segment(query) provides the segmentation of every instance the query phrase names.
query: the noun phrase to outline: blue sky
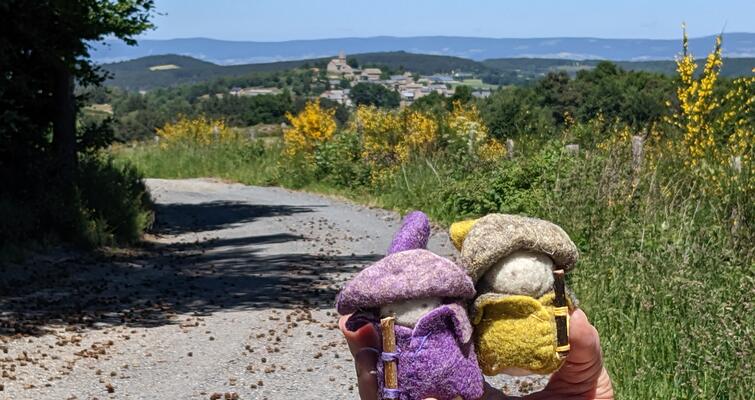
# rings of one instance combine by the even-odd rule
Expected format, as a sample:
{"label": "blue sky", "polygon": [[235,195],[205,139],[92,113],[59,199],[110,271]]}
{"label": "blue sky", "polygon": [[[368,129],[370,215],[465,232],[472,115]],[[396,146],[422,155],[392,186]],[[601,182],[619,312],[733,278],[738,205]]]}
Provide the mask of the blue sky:
{"label": "blue sky", "polygon": [[679,38],[681,21],[687,21],[690,36],[695,37],[718,33],[725,27],[725,32],[755,32],[755,0],[740,1],[692,0],[685,1],[643,0],[625,1],[603,0],[520,0],[516,1],[472,0],[457,1],[437,0],[344,0],[340,1],[300,0],[156,0],[157,11],[163,14],[154,18],[157,28],[142,37],[157,39],[203,37],[220,39],[269,41],[345,37],[443,35],[489,37],[559,37],[646,38]]}

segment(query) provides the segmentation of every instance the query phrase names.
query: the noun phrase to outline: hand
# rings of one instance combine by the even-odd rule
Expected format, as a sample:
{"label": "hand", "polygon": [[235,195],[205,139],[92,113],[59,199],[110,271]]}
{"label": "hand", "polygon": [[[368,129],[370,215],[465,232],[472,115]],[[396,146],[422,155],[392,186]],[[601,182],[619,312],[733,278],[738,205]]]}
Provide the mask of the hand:
{"label": "hand", "polygon": [[[552,377],[546,388],[541,392],[530,395],[524,398],[534,400],[563,399],[611,400],[614,398],[611,380],[603,364],[598,332],[589,322],[583,311],[577,310],[571,314],[570,325],[570,352],[563,366]],[[340,318],[339,324],[354,358],[361,400],[377,400],[377,388],[376,365],[379,353],[371,349],[380,349],[379,337],[372,324],[367,324],[354,332],[348,331],[344,325],[348,315]],[[507,398],[494,389],[488,389],[483,400],[497,400]]]}

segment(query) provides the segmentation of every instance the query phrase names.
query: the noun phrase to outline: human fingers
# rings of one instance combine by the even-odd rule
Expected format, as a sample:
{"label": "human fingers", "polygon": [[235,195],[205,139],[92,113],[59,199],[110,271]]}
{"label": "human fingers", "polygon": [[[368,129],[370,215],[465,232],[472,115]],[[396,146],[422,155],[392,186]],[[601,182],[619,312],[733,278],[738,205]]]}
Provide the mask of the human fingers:
{"label": "human fingers", "polygon": [[342,316],[339,321],[339,326],[346,340],[355,362],[355,366],[360,397],[363,400],[377,400],[378,397],[376,369],[380,344],[379,337],[374,327],[370,324],[366,324],[355,331],[351,331],[346,328],[345,323],[349,316]]}
{"label": "human fingers", "polygon": [[[612,391],[610,381],[604,368],[599,336],[597,331],[589,322],[588,318],[582,310],[576,310],[571,314],[569,330],[570,351],[564,364],[552,377],[543,394],[548,395],[571,396],[580,396],[584,398],[612,398]],[[605,397],[610,393],[611,397]]]}

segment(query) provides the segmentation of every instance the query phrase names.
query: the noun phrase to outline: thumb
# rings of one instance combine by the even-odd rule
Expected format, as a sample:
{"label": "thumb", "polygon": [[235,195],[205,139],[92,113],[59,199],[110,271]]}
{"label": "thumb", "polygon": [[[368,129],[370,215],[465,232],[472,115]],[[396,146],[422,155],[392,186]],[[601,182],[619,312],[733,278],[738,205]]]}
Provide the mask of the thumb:
{"label": "thumb", "polygon": [[361,400],[377,400],[378,396],[376,368],[380,346],[380,340],[376,330],[372,324],[366,324],[355,331],[351,331],[344,326],[350,315],[340,317],[339,326],[346,340],[355,363],[359,392]]}
{"label": "thumb", "polygon": [[583,311],[578,309],[571,314],[569,329],[569,335],[570,351],[563,366],[553,375],[545,391],[562,395],[582,395],[594,392],[599,377],[603,369],[603,363],[599,337],[597,330],[590,324],[587,317]]}

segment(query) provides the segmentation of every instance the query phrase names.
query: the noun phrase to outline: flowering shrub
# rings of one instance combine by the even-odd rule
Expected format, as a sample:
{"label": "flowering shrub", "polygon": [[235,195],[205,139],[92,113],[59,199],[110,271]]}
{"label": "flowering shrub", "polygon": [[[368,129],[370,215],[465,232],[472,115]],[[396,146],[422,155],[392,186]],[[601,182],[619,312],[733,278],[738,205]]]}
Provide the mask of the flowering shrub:
{"label": "flowering shrub", "polygon": [[223,143],[227,143],[237,139],[237,134],[222,121],[218,120],[210,120],[204,117],[200,117],[192,119],[181,117],[175,122],[165,124],[162,128],[158,128],[156,133],[160,141],[160,146],[164,148],[174,146],[180,144],[194,146],[206,146],[212,144]]}
{"label": "flowering shrub", "polygon": [[755,78],[751,77],[740,78],[734,81],[732,88],[721,95],[715,91],[721,67],[723,62],[721,53],[722,39],[720,35],[716,38],[714,49],[707,57],[705,65],[699,79],[694,76],[697,66],[688,50],[688,40],[685,27],[683,38],[683,54],[677,61],[677,70],[679,81],[676,94],[680,108],[666,120],[673,126],[681,130],[685,157],[684,163],[697,176],[705,181],[704,189],[722,193],[728,188],[740,192],[751,192],[755,187],[752,166],[753,141],[755,137],[753,133],[753,104],[755,97]]}
{"label": "flowering shrub", "polygon": [[489,136],[489,131],[481,117],[476,106],[472,104],[464,107],[459,101],[454,101],[452,111],[448,118],[448,125],[449,129],[445,137],[447,143],[448,149],[456,159],[471,161],[479,160],[488,161],[493,161],[502,157],[506,154],[506,148],[499,142]]}
{"label": "flowering shrub", "polygon": [[312,154],[317,145],[324,143],[331,139],[336,129],[336,123],[334,118],[335,110],[327,110],[320,107],[319,100],[315,100],[307,103],[303,111],[295,116],[289,113],[287,117],[292,127],[285,131],[283,136],[286,155],[290,156],[303,155],[308,156]]}
{"label": "flowering shrub", "polygon": [[740,190],[752,193],[755,189],[755,173],[752,162],[755,151],[755,98],[755,76],[736,79],[733,83],[733,88],[725,94],[722,104],[724,111],[719,122],[719,129],[729,136],[728,137],[724,154],[729,155],[728,160],[722,160],[722,162],[728,161],[734,173],[730,175],[730,180],[735,182]]}
{"label": "flowering shrub", "polygon": [[487,162],[494,162],[500,159],[507,155],[507,150],[505,146],[499,141],[494,139],[490,139],[481,145],[478,150],[477,153],[480,159],[481,160]]}
{"label": "flowering shrub", "polygon": [[720,35],[716,37],[714,51],[708,55],[701,77],[695,79],[694,74],[697,68],[693,55],[688,50],[688,39],[685,26],[683,37],[683,54],[677,61],[677,70],[679,81],[677,88],[677,96],[679,104],[679,111],[671,116],[668,121],[682,130],[684,143],[688,154],[687,165],[697,166],[703,158],[710,157],[715,157],[717,150],[713,128],[715,112],[721,105],[714,96],[714,86],[718,78],[722,64],[721,47],[722,40]]}
{"label": "flowering shrub", "polygon": [[422,157],[430,155],[437,141],[438,124],[432,116],[418,111],[407,109],[400,111],[394,111],[377,108],[373,106],[358,106],[349,128],[361,136],[363,145],[362,158],[372,171],[371,176],[372,183],[386,179],[399,165],[408,161],[413,157]]}
{"label": "flowering shrub", "polygon": [[438,124],[433,117],[423,113],[415,111],[406,110],[401,113],[403,135],[397,146],[397,152],[399,160],[403,162],[407,161],[412,154],[419,156],[428,156],[432,150],[437,138]]}
{"label": "flowering shrub", "polygon": [[453,109],[448,118],[449,131],[445,137],[451,151],[460,152],[465,153],[470,156],[475,156],[479,147],[488,140],[488,130],[475,106],[463,107],[459,101],[453,102]]}
{"label": "flowering shrub", "polygon": [[396,113],[373,106],[359,106],[356,110],[354,117],[351,124],[351,129],[356,132],[362,137],[363,147],[362,156],[369,164],[393,165],[399,160],[395,150],[401,138],[401,121]]}

